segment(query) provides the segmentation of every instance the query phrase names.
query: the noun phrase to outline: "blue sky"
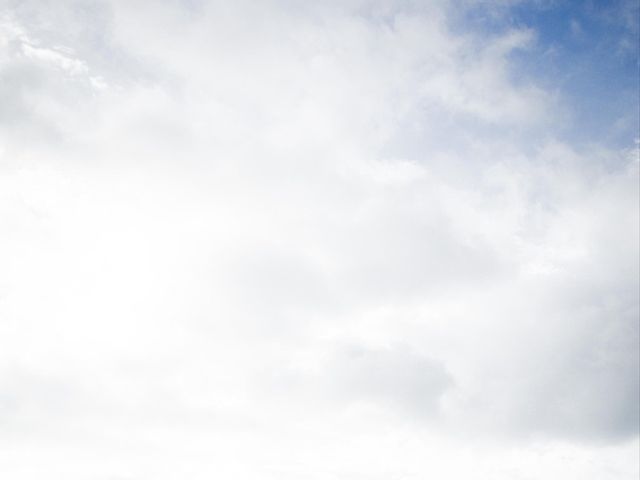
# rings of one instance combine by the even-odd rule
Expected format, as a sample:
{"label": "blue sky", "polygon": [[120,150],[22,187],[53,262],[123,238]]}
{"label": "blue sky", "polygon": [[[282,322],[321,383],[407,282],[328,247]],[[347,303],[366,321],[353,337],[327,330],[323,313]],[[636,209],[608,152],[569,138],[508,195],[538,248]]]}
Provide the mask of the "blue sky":
{"label": "blue sky", "polygon": [[611,1],[524,1],[505,7],[488,10],[481,5],[467,12],[467,24],[484,31],[498,33],[510,29],[530,28],[535,32],[535,41],[532,47],[514,52],[514,72],[527,81],[532,81],[558,94],[570,113],[571,120],[559,133],[561,137],[584,144],[600,142],[616,147],[630,146],[638,138],[639,120],[638,108],[639,90],[638,50],[639,46],[639,3],[635,1],[615,0]]}

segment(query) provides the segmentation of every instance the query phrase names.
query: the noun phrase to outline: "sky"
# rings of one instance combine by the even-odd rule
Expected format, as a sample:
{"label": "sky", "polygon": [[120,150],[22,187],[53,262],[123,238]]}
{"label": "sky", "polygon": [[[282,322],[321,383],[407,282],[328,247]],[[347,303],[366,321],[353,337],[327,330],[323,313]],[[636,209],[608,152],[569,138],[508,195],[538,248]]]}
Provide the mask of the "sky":
{"label": "sky", "polygon": [[548,480],[633,480],[639,473],[639,10],[638,1],[472,0],[233,0],[0,0],[0,477],[15,480],[290,480]]}

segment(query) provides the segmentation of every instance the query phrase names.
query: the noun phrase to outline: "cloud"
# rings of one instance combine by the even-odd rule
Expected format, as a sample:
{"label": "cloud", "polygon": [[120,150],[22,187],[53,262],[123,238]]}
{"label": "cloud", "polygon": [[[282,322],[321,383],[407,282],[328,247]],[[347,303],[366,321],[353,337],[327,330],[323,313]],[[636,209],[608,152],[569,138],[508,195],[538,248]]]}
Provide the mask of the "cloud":
{"label": "cloud", "polygon": [[454,29],[469,6],[463,3],[361,2],[141,2],[3,2],[0,26],[0,369],[0,445],[12,454],[0,459],[0,470],[17,479],[48,478],[298,478],[634,478],[638,470],[638,149],[619,149],[596,139],[588,149],[556,135],[566,120],[555,92],[515,73],[513,55],[538,41],[532,29],[506,29],[501,33]]}
{"label": "cloud", "polygon": [[279,368],[270,372],[264,384],[266,394],[275,387],[277,394],[273,401],[290,405],[289,414],[296,409],[296,405],[304,405],[308,413],[315,408],[315,415],[328,409],[351,415],[361,414],[412,422],[431,422],[437,419],[441,399],[446,390],[452,387],[452,378],[441,364],[428,358],[399,347],[373,348],[360,345],[326,343],[314,346],[314,359],[300,362],[289,359]]}

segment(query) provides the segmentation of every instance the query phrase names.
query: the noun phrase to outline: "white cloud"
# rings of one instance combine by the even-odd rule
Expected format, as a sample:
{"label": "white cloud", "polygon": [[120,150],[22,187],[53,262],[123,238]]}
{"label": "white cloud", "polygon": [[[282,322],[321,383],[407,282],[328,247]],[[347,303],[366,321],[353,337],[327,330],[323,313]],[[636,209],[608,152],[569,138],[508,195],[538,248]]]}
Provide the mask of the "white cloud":
{"label": "white cloud", "polygon": [[0,364],[0,472],[12,478],[116,479],[171,478],[377,479],[402,478],[635,478],[638,473],[638,161],[632,155],[603,147],[587,151],[553,137],[559,111],[552,94],[531,83],[512,81],[510,53],[535,41],[534,31],[511,31],[501,36],[455,33],[446,27],[452,7],[441,1],[420,5],[401,2],[324,2],[318,5],[283,2],[30,2],[4,2],[0,38]]}

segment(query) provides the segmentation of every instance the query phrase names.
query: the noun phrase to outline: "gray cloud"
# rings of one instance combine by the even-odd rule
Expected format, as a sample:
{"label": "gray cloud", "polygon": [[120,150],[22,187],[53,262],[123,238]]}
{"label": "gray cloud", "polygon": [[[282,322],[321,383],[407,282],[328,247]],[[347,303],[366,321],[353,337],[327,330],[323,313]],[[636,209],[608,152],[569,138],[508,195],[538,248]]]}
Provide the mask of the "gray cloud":
{"label": "gray cloud", "polygon": [[431,360],[400,349],[392,350],[388,349],[374,350],[355,347],[346,348],[331,359],[326,381],[334,384],[337,390],[352,396],[357,400],[379,402],[393,409],[397,409],[414,417],[432,416],[437,411],[438,401],[447,388],[451,387],[451,377],[441,365]]}

